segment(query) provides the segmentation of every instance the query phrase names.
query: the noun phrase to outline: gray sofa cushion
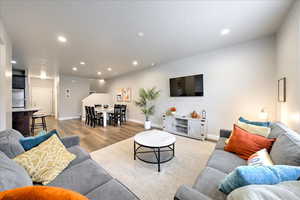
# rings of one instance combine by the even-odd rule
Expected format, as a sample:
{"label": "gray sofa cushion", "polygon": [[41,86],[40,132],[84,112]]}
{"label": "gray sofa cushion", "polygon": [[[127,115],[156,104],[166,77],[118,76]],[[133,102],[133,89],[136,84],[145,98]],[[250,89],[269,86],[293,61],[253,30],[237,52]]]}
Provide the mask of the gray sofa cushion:
{"label": "gray sofa cushion", "polygon": [[12,129],[8,129],[4,131],[1,131],[0,134],[0,151],[4,152],[9,158],[13,158],[20,154],[25,152],[22,146],[19,141],[19,139],[23,137],[18,131]]}
{"label": "gray sofa cushion", "polygon": [[73,166],[86,160],[90,158],[90,154],[81,148],[80,146],[76,145],[77,146],[73,146],[69,148],[67,148],[68,151],[76,155],[76,158],[70,163],[66,169],[67,169]]}
{"label": "gray sofa cushion", "polygon": [[3,152],[0,152],[0,191],[2,191],[16,188],[21,187],[30,186],[32,185],[32,181],[27,173],[24,168],[19,165],[14,161],[6,156]]}
{"label": "gray sofa cushion", "polygon": [[60,138],[65,147],[68,148],[74,146],[79,145],[80,141],[80,140],[79,136],[65,136],[67,137]]}
{"label": "gray sofa cushion", "polygon": [[288,132],[290,129],[281,123],[279,122],[274,122],[276,123],[271,123],[271,127],[270,125],[271,131],[269,135],[268,138],[277,138],[282,134]]}
{"label": "gray sofa cushion", "polygon": [[91,191],[112,179],[112,177],[99,165],[94,161],[90,159],[89,159],[71,167],[64,171],[56,177],[53,181],[48,184],[50,186],[55,186],[73,190],[85,195]]}
{"label": "gray sofa cushion", "polygon": [[278,165],[287,165],[300,166],[300,135],[294,131],[290,130],[284,134],[281,134],[276,140],[271,150],[270,155],[273,162]]}
{"label": "gray sofa cushion", "polygon": [[226,199],[226,195],[220,191],[219,192],[218,187],[221,182],[227,175],[227,174],[220,171],[216,169],[210,167],[206,167],[201,173],[197,179],[193,187],[205,195],[215,200],[224,200]]}
{"label": "gray sofa cushion", "polygon": [[138,198],[123,185],[115,179],[112,179],[109,181],[97,188],[87,194],[86,197],[91,200],[134,200],[138,200]]}
{"label": "gray sofa cushion", "polygon": [[182,185],[177,191],[175,195],[175,196],[174,200],[212,200],[211,198],[203,194],[197,190],[186,185]]}
{"label": "gray sofa cushion", "polygon": [[227,174],[233,171],[236,167],[247,164],[245,160],[232,153],[224,151],[225,150],[215,150],[208,161],[207,166],[217,169],[222,172]]}

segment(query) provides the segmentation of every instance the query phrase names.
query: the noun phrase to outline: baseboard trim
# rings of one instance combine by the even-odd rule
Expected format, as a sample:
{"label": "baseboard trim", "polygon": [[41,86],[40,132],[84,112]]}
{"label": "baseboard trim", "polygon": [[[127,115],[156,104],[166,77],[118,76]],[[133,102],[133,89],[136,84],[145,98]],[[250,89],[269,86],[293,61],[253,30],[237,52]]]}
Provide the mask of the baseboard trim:
{"label": "baseboard trim", "polygon": [[217,141],[219,140],[219,136],[218,135],[208,134],[207,137],[208,140]]}
{"label": "baseboard trim", "polygon": [[75,119],[79,119],[82,117],[80,115],[78,116],[64,117],[60,117],[57,119],[61,121],[64,120],[68,120]]}
{"label": "baseboard trim", "polygon": [[[133,119],[129,119],[126,121],[129,121],[140,124],[144,125],[144,122],[139,120]],[[152,127],[161,129],[163,127],[157,124],[152,123],[151,125]]]}

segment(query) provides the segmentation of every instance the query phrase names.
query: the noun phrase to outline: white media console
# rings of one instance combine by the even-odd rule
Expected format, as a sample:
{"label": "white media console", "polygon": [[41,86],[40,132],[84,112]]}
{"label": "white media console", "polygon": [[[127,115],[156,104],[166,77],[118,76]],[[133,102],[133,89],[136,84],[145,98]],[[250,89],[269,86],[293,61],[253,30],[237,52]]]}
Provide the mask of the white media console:
{"label": "white media console", "polygon": [[190,118],[192,117],[172,115],[171,116],[163,115],[163,130],[164,130],[171,133],[196,139],[205,140],[207,136],[207,121],[206,119]]}

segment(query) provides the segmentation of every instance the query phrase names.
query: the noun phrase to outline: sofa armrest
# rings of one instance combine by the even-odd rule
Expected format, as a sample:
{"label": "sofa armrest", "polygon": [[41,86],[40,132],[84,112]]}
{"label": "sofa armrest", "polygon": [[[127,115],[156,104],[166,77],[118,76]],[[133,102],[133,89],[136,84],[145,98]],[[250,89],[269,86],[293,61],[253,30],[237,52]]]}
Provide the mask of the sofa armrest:
{"label": "sofa armrest", "polygon": [[61,138],[61,140],[65,147],[67,148],[77,145],[79,145],[80,140],[79,136],[66,136],[68,137]]}
{"label": "sofa armrest", "polygon": [[212,200],[211,198],[194,189],[193,188],[186,185],[181,185],[183,186],[180,186],[175,195],[174,200]]}
{"label": "sofa armrest", "polygon": [[220,132],[220,137],[222,137],[229,138],[231,134],[232,131],[230,130],[221,129]]}

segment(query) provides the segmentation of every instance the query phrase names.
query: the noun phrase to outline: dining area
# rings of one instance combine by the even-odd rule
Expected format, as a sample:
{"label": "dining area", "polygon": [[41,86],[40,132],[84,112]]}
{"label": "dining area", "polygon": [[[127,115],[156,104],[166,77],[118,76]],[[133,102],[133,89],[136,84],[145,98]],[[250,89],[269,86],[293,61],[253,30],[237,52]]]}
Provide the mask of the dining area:
{"label": "dining area", "polygon": [[95,128],[96,127],[107,127],[108,125],[113,126],[122,126],[125,122],[126,124],[127,116],[127,105],[121,104],[114,104],[113,106],[106,104],[95,104],[91,106],[85,106],[85,125],[88,126]]}

